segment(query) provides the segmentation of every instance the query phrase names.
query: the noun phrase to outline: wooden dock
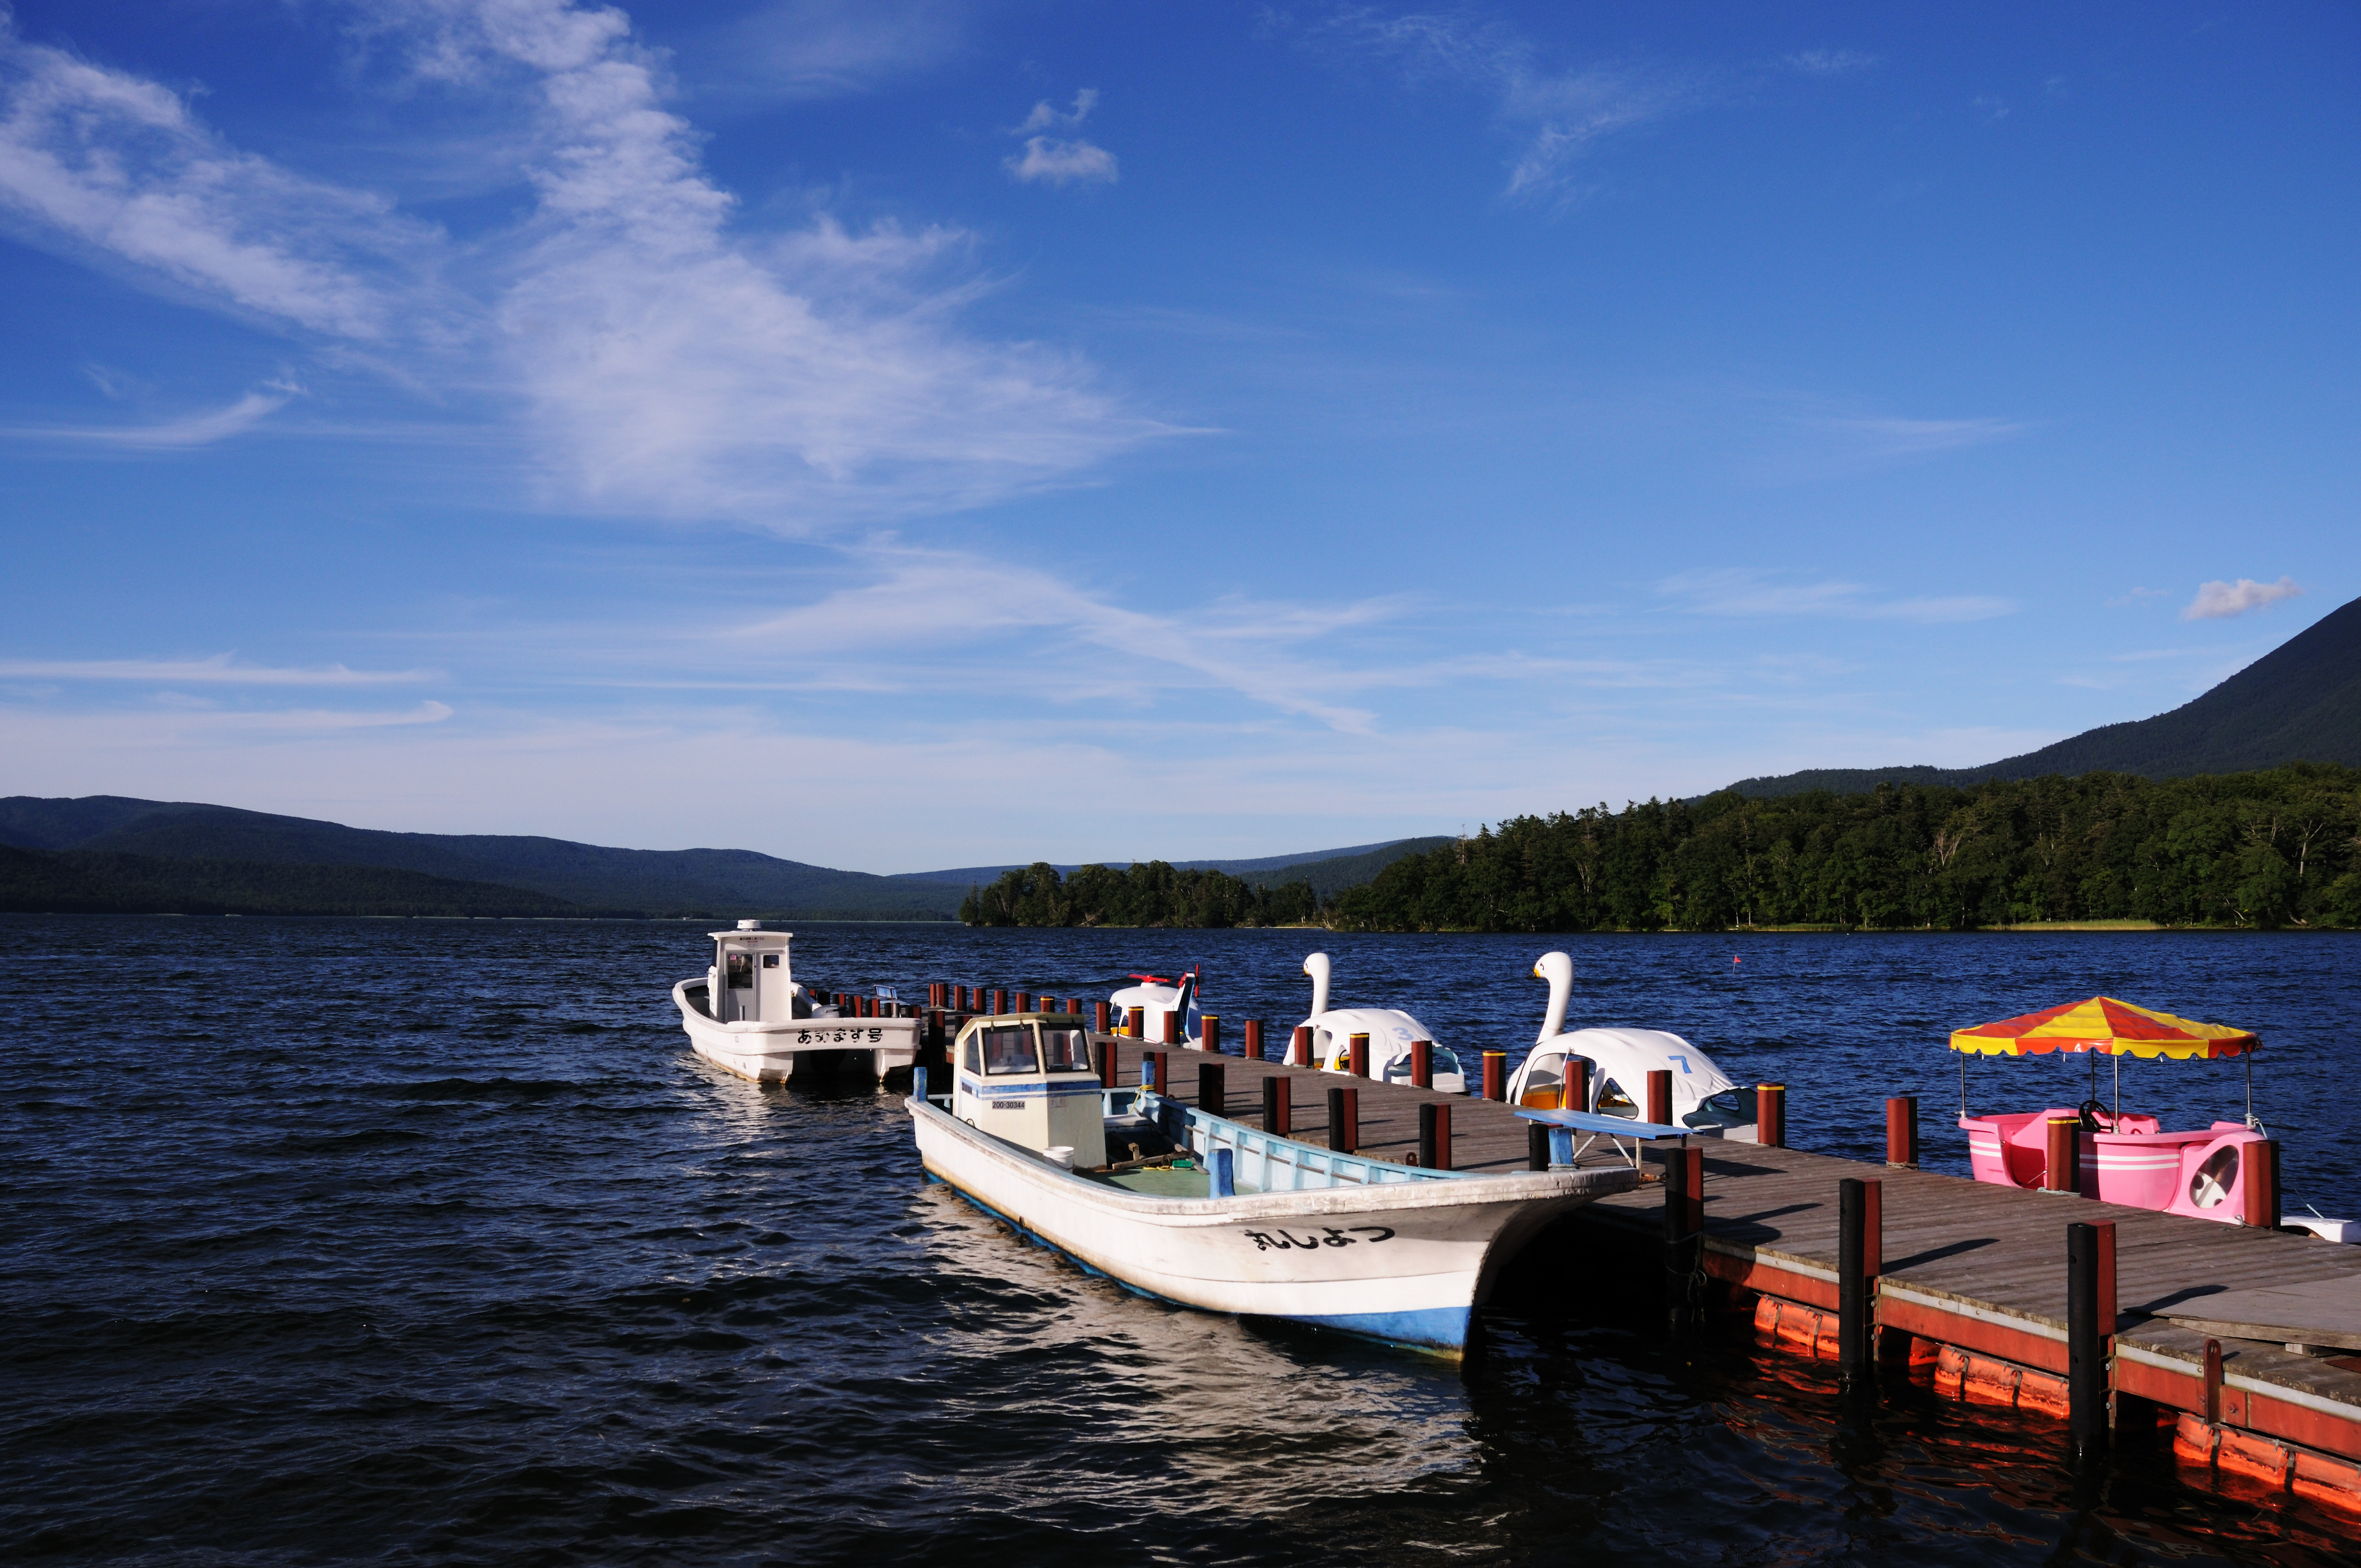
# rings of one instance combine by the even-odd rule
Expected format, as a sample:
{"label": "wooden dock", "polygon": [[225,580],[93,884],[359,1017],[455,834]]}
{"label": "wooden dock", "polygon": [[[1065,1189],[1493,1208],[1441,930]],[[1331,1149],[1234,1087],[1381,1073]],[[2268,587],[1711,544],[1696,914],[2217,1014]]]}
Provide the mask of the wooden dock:
{"label": "wooden dock", "polygon": [[[1870,1244],[1871,1302],[1880,1360],[1967,1402],[1998,1404],[2064,1417],[2068,1365],[2067,1225],[2075,1220],[2114,1223],[2116,1313],[2107,1361],[2113,1420],[2125,1440],[2169,1426],[2179,1457],[2361,1515],[2361,1355],[2301,1354],[2278,1343],[2219,1339],[2218,1370],[2208,1377],[2208,1340],[2158,1315],[2165,1308],[2219,1291],[2361,1277],[2361,1247],[1986,1183],[1904,1167],[1872,1165],[1787,1148],[1703,1139],[1703,1275],[1752,1304],[1763,1338],[1806,1354],[1834,1357],[1839,1300],[1838,1183],[1847,1177],[1878,1181],[1882,1226]],[[1453,1168],[1474,1171],[1525,1168],[1531,1126],[1505,1103],[1117,1037],[1118,1082],[1137,1085],[1146,1052],[1167,1052],[1169,1093],[1195,1105],[1201,1064],[1223,1065],[1225,1115],[1259,1126],[1266,1075],[1288,1084],[1295,1138],[1325,1142],[1328,1088],[1357,1089],[1359,1152],[1408,1162],[1417,1155],[1421,1102],[1451,1104]],[[1577,1234],[1659,1257],[1665,1231],[1664,1188],[1660,1182],[1589,1205],[1576,1219]],[[1585,1163],[1620,1157],[1602,1141],[1583,1157]]]}

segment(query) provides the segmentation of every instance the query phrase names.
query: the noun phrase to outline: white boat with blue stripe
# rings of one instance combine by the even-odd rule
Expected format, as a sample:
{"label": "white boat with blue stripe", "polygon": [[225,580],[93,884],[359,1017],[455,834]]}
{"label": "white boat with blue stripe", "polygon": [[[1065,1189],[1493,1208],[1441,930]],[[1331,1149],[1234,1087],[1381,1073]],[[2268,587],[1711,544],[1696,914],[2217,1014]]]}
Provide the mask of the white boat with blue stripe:
{"label": "white boat with blue stripe", "polygon": [[929,1097],[921,1069],[907,1103],[925,1168],[1008,1224],[1139,1293],[1208,1310],[1280,1319],[1456,1357],[1465,1350],[1474,1310],[1487,1301],[1509,1259],[1553,1220],[1593,1200],[1637,1186],[1638,1171],[1622,1166],[1487,1174],[1417,1168],[1277,1136],[1145,1090],[1103,1090],[1091,1050],[1112,1046],[1063,1014],[975,1018],[954,1044],[951,1094]]}

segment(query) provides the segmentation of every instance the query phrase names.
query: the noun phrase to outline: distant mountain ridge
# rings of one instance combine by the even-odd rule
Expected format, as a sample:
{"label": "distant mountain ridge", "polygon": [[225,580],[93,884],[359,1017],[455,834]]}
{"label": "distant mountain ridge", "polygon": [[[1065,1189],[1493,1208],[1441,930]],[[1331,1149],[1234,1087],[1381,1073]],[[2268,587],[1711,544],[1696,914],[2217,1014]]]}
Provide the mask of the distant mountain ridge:
{"label": "distant mountain ridge", "polygon": [[[887,876],[822,868],[741,850],[638,850],[528,836],[397,833],[207,804],[104,796],[65,798],[0,797],[0,907],[13,910],[403,914],[950,920],[981,870]],[[1240,873],[1289,872],[1325,897],[1372,876],[1392,860],[1441,840],[1420,839],[1255,861],[1186,862]]]}
{"label": "distant mountain ridge", "polygon": [[1840,794],[1863,793],[1882,783],[1952,786],[2101,772],[2128,773],[2152,779],[2264,771],[2299,761],[2361,767],[2361,599],[2356,599],[2184,706],[2149,718],[2103,726],[2026,754],[1979,767],[1946,769],[1922,765],[1871,769],[1824,769],[1741,780],[1728,788],[1748,796],[1773,797],[1824,790]]}

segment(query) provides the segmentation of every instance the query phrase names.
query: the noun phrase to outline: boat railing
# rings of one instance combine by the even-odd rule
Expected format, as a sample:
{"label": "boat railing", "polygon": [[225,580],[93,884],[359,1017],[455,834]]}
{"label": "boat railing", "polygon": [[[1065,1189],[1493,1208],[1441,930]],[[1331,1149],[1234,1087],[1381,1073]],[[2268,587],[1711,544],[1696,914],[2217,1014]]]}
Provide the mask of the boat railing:
{"label": "boat railing", "polygon": [[[1574,1166],[1584,1153],[1603,1135],[1633,1169],[1641,1168],[1641,1144],[1670,1141],[1685,1144],[1696,1130],[1686,1126],[1648,1123],[1595,1113],[1522,1106],[1514,1112],[1518,1117],[1548,1126],[1553,1168]],[[1575,1141],[1576,1134],[1587,1134],[1578,1146]]]}
{"label": "boat railing", "polygon": [[1138,1111],[1157,1124],[1178,1148],[1185,1148],[1210,1164],[1217,1150],[1232,1153],[1234,1178],[1239,1187],[1263,1192],[1305,1190],[1432,1180],[1466,1179],[1479,1174],[1401,1165],[1367,1156],[1330,1149],[1274,1135],[1143,1090],[1137,1091]]}

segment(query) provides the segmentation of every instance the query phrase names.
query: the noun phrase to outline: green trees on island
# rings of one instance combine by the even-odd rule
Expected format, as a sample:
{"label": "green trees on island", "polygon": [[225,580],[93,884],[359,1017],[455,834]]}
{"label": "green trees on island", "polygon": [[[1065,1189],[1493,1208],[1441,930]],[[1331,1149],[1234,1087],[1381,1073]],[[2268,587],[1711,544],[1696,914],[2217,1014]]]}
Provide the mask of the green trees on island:
{"label": "green trees on island", "polygon": [[1882,784],[1872,793],[1750,798],[1735,794],[1516,818],[1433,852],[1406,858],[1338,897],[1327,919],[1339,929],[1497,931],[1715,929],[1782,926],[1952,929],[2033,922],[2116,920],[2246,927],[2361,927],[2361,769],[2296,763],[2266,772],[2155,781],[2108,773],[1954,787]]}
{"label": "green trees on island", "polygon": [[1312,920],[1319,915],[1319,903],[1308,881],[1290,882],[1275,889],[1213,870],[1178,870],[1160,861],[1135,864],[1125,870],[1086,864],[1068,878],[1046,862],[1005,872],[990,885],[972,890],[959,909],[959,918],[971,926],[1076,927],[1096,926],[1201,927],[1264,927]]}

